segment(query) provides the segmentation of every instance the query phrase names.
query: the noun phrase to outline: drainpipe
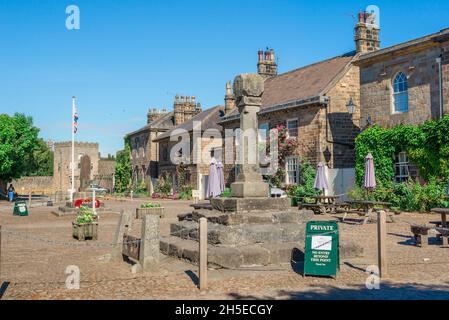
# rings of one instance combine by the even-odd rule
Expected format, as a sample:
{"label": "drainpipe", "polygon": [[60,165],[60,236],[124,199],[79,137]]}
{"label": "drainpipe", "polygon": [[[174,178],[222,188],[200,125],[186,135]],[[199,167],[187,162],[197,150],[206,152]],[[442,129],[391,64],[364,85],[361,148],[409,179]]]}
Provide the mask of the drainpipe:
{"label": "drainpipe", "polygon": [[342,142],[334,141],[329,139],[329,117],[328,117],[330,102],[331,97],[325,97],[324,106],[325,106],[326,124],[326,129],[325,127],[326,135],[326,142],[328,143],[346,146],[351,148],[352,149],[356,148],[355,147],[355,145],[353,144]]}
{"label": "drainpipe", "polygon": [[442,78],[442,60],[441,56],[435,59],[438,65],[438,69],[439,87],[439,109],[440,119],[443,118],[443,100],[442,83],[443,79]]}

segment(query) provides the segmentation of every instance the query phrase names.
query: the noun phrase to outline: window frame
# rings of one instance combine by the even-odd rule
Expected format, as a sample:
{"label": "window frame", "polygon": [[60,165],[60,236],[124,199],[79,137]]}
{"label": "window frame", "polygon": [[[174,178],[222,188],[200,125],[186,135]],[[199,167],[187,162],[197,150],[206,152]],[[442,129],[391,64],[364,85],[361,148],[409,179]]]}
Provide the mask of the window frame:
{"label": "window frame", "polygon": [[[300,169],[299,162],[299,157],[295,156],[289,156],[291,157],[286,157],[285,162],[285,183],[288,185],[295,185],[299,184]],[[290,160],[294,160],[295,163],[291,165],[296,166],[296,170],[294,171],[293,170],[289,170],[289,165],[290,167],[289,161],[292,161]],[[290,181],[290,172],[295,172],[296,171],[295,178],[293,182]]]}
{"label": "window frame", "polygon": [[[399,71],[394,76],[391,82],[391,94],[392,110],[392,114],[403,114],[408,112],[409,110],[409,83],[407,74],[405,72]],[[401,84],[406,86],[405,90],[401,91],[396,91],[396,85],[400,86]],[[405,77],[404,81],[396,83],[396,81],[401,74]],[[401,105],[400,104],[402,103],[406,103],[406,109],[404,110],[400,110]],[[399,102],[399,98],[405,99],[405,102]]]}
{"label": "window frame", "polygon": [[[407,152],[403,151],[395,155],[395,164],[394,162],[395,170],[395,183],[401,183],[406,181],[411,178],[412,178],[410,172],[410,161]],[[402,172],[401,168],[405,168],[406,174],[402,174]],[[401,156],[403,156],[406,158],[401,159]]]}
{"label": "window frame", "polygon": [[[298,138],[299,136],[299,120],[296,116],[296,118],[291,118],[286,120],[287,138]],[[289,123],[291,122],[295,122],[296,120],[296,129],[295,127],[296,132],[296,136],[291,136],[290,133]]]}

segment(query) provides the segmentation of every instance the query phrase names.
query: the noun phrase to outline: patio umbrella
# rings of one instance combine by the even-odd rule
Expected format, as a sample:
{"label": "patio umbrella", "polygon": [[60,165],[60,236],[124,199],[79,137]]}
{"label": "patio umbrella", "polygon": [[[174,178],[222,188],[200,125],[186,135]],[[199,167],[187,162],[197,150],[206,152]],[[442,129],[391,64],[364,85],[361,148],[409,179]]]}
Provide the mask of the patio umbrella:
{"label": "patio umbrella", "polygon": [[365,169],[364,184],[365,185],[363,185],[365,189],[370,190],[376,188],[375,170],[373,157],[371,153],[369,153],[366,157]]}
{"label": "patio umbrella", "polygon": [[325,171],[325,167],[323,163],[321,162],[318,164],[316,176],[314,184],[314,188],[321,190],[329,189],[327,177]]}
{"label": "patio umbrella", "polygon": [[206,195],[207,198],[211,198],[219,196],[221,194],[220,189],[220,184],[218,175],[217,164],[215,158],[212,158],[212,160],[210,166],[208,182],[207,186]]}
{"label": "patio umbrella", "polygon": [[218,162],[217,167],[217,171],[219,183],[220,189],[220,194],[224,192],[225,187],[224,174],[223,170],[223,166],[222,162]]}

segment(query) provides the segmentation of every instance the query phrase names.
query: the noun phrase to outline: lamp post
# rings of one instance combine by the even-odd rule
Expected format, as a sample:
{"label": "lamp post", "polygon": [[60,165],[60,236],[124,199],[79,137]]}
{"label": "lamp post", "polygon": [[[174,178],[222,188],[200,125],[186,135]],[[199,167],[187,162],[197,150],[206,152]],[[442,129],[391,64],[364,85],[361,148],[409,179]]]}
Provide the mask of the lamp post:
{"label": "lamp post", "polygon": [[348,113],[352,116],[354,114],[356,107],[356,106],[353,101],[352,97],[351,96],[346,106],[348,110]]}

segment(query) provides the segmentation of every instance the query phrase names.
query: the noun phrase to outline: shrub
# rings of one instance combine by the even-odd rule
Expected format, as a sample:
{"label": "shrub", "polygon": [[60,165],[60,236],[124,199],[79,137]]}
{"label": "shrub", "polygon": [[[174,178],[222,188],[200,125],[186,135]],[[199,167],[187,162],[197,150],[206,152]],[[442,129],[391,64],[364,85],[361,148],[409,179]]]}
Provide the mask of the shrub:
{"label": "shrub", "polygon": [[182,200],[191,200],[193,196],[192,197],[192,192],[193,188],[189,185],[185,185],[187,186],[183,186],[180,188],[179,199]]}
{"label": "shrub", "polygon": [[79,210],[79,212],[76,219],[76,223],[79,224],[87,224],[91,223],[95,221],[95,216],[92,210],[84,206],[81,206]]}
{"label": "shrub", "polygon": [[221,197],[226,198],[230,198],[232,196],[232,192],[230,188],[225,188],[225,189],[221,195]]}
{"label": "shrub", "polygon": [[145,208],[160,208],[161,206],[161,204],[157,203],[150,203],[152,202],[145,204],[141,204],[140,208],[144,209]]}
{"label": "shrub", "polygon": [[160,177],[162,178],[158,179],[155,188],[155,192],[161,195],[166,197],[170,196],[172,188],[172,185],[168,178]]}

